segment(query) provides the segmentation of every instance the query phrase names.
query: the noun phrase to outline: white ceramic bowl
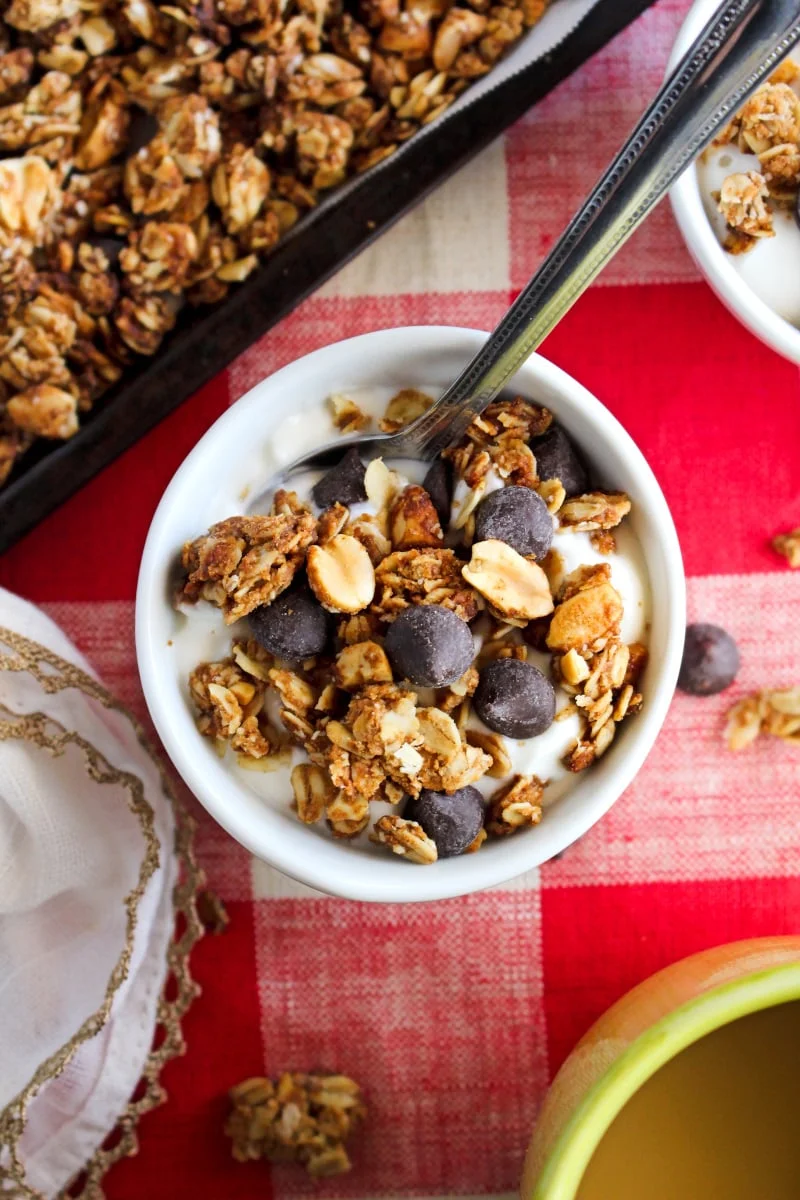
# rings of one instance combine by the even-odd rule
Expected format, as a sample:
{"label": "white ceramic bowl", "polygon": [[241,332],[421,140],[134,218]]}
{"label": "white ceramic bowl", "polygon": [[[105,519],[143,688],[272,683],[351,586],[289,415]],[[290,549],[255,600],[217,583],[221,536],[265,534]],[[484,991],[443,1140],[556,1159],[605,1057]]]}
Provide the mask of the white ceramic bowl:
{"label": "white ceramic bowl", "polygon": [[[577,780],[573,789],[549,808],[541,825],[484,846],[479,853],[424,866],[412,865],[365,842],[334,841],[321,827],[301,825],[289,808],[290,795],[263,800],[248,785],[249,773],[223,762],[196,730],[185,678],[192,663],[181,662],[177,648],[181,624],[195,617],[177,613],[170,604],[170,583],[179,547],[216,521],[242,509],[245,489],[253,496],[263,486],[271,431],[290,413],[318,407],[331,392],[356,388],[446,385],[487,337],[483,332],[449,327],[414,327],[378,332],[343,341],[306,356],[258,384],[215,423],[185,460],[167,489],[151,524],[140,570],[136,612],[137,656],[147,704],[164,746],[188,786],[223,827],[254,854],[314,888],[354,899],[378,901],[420,901],[460,895],[498,884],[548,860],[586,832],[614,803],[639,770],[664,720],[676,684],[685,628],[685,587],[678,539],[663,494],[642,454],[615,418],[583,387],[545,359],[534,356],[512,382],[515,390],[550,407],[607,484],[628,491],[633,501],[632,523],[643,549],[652,595],[651,655],[643,681],[644,711],[626,725],[606,756]],[[220,614],[214,615],[227,651]]]}
{"label": "white ceramic bowl", "polygon": [[[734,259],[724,250],[707,214],[696,167],[692,165],[671,189],[670,197],[676,219],[691,254],[709,284],[726,307],[756,336],[779,353],[796,363],[800,363],[800,330],[768,305],[752,288],[737,270]],[[689,12],[677,38],[668,67],[670,72],[686,52],[719,6],[719,0],[696,0]],[[785,270],[796,271],[798,264],[788,261]]]}

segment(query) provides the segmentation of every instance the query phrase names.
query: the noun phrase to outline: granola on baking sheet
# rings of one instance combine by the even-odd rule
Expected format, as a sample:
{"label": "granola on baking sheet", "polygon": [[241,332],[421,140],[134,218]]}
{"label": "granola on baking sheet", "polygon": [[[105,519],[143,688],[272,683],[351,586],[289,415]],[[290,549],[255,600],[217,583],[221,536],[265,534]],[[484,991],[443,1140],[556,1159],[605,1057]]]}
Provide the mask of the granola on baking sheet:
{"label": "granola on baking sheet", "polygon": [[[218,304],[331,188],[378,163],[447,109],[471,81],[489,72],[506,50],[540,19],[551,0],[479,0],[420,2],[416,0],[183,0],[170,6],[142,0],[12,0],[6,7],[0,47],[0,487],[36,439],[62,441],[75,435],[83,418],[137,356],[154,356],[184,306]],[[387,429],[419,406],[421,394],[408,388],[385,418]],[[361,429],[359,413],[342,408],[336,420],[342,431]]]}
{"label": "granola on baking sheet", "polygon": [[[176,602],[185,612],[198,603],[218,607],[225,624],[247,617],[247,634],[236,624],[230,657],[198,664],[188,679],[199,732],[251,771],[292,764],[285,800],[301,822],[348,841],[369,831],[370,841],[413,864],[428,865],[537,825],[543,818],[552,771],[565,781],[605,755],[621,724],[642,709],[641,675],[647,660],[646,645],[623,638],[624,600],[613,575],[614,536],[631,512],[631,501],[625,493],[586,487],[576,452],[547,410],[518,398],[496,402],[474,421],[461,443],[431,466],[423,484],[409,482],[379,459],[366,466],[349,453],[310,488],[311,500],[280,490],[267,514],[229,517],[184,546]],[[559,722],[570,720],[547,772],[521,768],[515,751]],[[390,401],[384,421],[414,420],[428,405],[408,388]],[[328,404],[333,423],[370,420],[356,402],[340,393]],[[575,545],[584,561],[570,570],[553,543],[556,533],[572,564]],[[504,475],[510,451],[525,468],[526,484],[515,471]],[[594,545],[600,534],[613,544]]]}

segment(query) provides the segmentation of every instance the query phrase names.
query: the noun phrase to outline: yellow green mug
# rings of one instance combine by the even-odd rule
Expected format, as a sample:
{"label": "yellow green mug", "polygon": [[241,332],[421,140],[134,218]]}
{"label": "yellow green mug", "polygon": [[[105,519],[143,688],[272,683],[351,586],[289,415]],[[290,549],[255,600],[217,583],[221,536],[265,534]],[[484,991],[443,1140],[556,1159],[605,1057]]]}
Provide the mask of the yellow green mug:
{"label": "yellow green mug", "polygon": [[554,1079],[537,1122],[525,1163],[521,1188],[521,1200],[575,1200],[588,1165],[609,1128],[635,1093],[678,1054],[709,1034],[737,1020],[781,1004],[800,1000],[800,937],[777,937],[745,941],[704,951],[664,969],[632,990],[599,1019],[574,1049]]}

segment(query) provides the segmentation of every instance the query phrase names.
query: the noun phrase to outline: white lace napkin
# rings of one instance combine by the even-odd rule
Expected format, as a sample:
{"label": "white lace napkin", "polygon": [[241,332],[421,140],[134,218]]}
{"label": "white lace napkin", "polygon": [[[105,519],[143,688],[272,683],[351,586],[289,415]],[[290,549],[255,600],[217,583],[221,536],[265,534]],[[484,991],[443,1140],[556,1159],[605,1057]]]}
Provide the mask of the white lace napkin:
{"label": "white lace napkin", "polygon": [[[175,811],[155,761],[138,736],[134,721],[113,701],[76,650],[53,622],[30,604],[0,589],[0,1179],[14,1180],[17,1196],[53,1196],[89,1163],[124,1111],[148,1063],[175,927],[174,889],[178,875]],[[90,1172],[96,1179],[110,1159],[101,1153]]]}

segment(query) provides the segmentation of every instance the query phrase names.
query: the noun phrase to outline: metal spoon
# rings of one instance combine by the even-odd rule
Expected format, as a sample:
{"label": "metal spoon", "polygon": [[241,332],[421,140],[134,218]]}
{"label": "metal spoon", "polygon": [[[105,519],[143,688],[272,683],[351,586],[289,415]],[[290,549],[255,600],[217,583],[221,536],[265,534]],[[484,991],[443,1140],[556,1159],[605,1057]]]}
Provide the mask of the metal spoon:
{"label": "metal spoon", "polygon": [[474,417],[495,398],[691,162],[800,39],[800,0],[726,0],[662,87],[630,137],[542,264],[473,360],[428,411],[399,434],[338,439],[288,465],[253,506],[252,510],[292,475],[333,465],[354,444],[366,458],[376,457],[431,460],[462,437]]}

